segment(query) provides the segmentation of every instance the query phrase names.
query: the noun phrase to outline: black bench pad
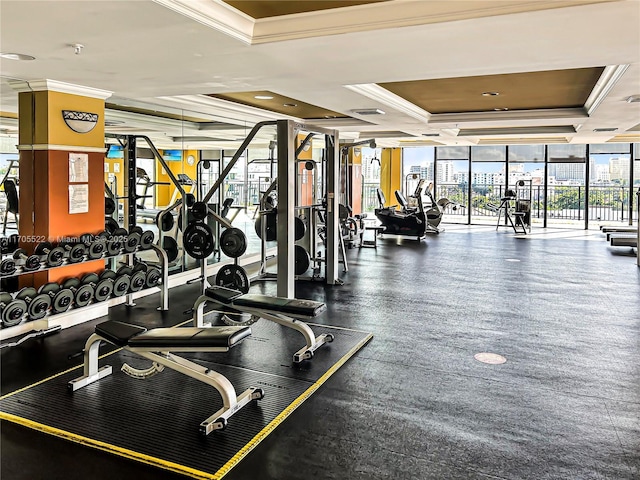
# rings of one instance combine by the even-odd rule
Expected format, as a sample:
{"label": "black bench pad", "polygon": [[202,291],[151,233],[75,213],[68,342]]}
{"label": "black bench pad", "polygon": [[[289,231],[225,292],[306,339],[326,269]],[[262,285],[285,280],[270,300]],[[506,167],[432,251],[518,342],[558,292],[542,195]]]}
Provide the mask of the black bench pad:
{"label": "black bench pad", "polygon": [[323,303],[309,300],[293,299],[256,294],[245,294],[233,300],[233,306],[240,307],[244,306],[249,308],[262,309],[280,312],[286,314],[296,315],[310,317],[315,317],[326,310],[326,305]]}
{"label": "black bench pad", "polygon": [[191,327],[179,328],[158,328],[150,330],[145,328],[116,321],[107,321],[96,326],[96,333],[117,346],[139,347],[165,349],[169,351],[173,348],[197,347],[206,348],[230,348],[251,334],[250,327],[237,327],[233,326],[202,328]]}
{"label": "black bench pad", "polygon": [[208,297],[218,301],[222,303],[227,304],[231,302],[235,299],[243,295],[243,292],[224,287],[214,286],[205,289],[205,295]]}

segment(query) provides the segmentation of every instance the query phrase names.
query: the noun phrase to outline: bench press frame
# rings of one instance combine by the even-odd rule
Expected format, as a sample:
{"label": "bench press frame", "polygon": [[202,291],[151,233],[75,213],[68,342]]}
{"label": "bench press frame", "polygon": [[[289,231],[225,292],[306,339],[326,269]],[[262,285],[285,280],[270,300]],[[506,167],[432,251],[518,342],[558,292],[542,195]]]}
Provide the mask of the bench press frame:
{"label": "bench press frame", "polygon": [[312,319],[312,317],[301,315],[285,314],[275,311],[235,305],[232,302],[226,303],[206,295],[201,295],[196,301],[194,305],[194,313],[193,326],[201,328],[212,327],[212,323],[204,323],[204,308],[207,302],[212,302],[224,307],[231,308],[240,312],[250,314],[295,330],[301,333],[305,339],[306,345],[293,354],[293,362],[298,363],[312,359],[315,351],[327,343],[332,343],[335,337],[331,334],[322,334],[316,337],[315,334],[308,324],[303,321]]}
{"label": "bench press frame", "polygon": [[[201,423],[199,427],[200,434],[207,435],[215,430],[222,430],[226,428],[228,419],[235,413],[252,401],[262,399],[264,395],[263,389],[251,387],[236,397],[235,389],[229,380],[223,375],[196,363],[176,355],[168,351],[161,351],[157,348],[149,347],[130,347],[125,345],[121,347],[155,363],[152,368],[144,370],[136,369],[125,363],[122,367],[122,371],[135,378],[145,378],[162,371],[161,365],[193,378],[215,388],[222,397],[223,407]],[[101,341],[111,342],[95,332],[87,340],[84,351],[84,375],[68,382],[68,389],[73,392],[110,375],[113,369],[109,364],[99,368],[99,347]],[[228,352],[230,347],[178,347],[171,350],[181,352]]]}

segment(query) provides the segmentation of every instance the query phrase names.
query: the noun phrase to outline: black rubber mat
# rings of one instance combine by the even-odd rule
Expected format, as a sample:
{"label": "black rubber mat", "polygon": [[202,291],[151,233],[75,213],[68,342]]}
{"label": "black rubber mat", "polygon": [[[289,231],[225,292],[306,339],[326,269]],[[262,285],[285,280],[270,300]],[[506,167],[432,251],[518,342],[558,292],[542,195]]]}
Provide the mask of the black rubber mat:
{"label": "black rubber mat", "polygon": [[[293,347],[282,344],[282,328],[262,320],[265,324],[254,328],[260,334],[251,344],[247,341],[227,354],[198,354],[196,361],[225,375],[235,387],[237,395],[251,386],[264,389],[265,397],[256,404],[249,404],[232,416],[225,431],[214,432],[205,437],[198,434],[198,425],[222,406],[221,398],[215,389],[169,369],[144,381],[130,378],[118,369],[125,362],[135,367],[146,367],[150,362],[130,352],[121,350],[105,356],[99,363],[113,366],[113,374],[72,393],[67,390],[67,382],[82,375],[81,367],[63,373],[0,399],[0,417],[42,431],[197,478],[220,478],[236,464],[324,382],[336,370],[371,338],[371,334],[323,326],[321,330],[335,334],[335,342],[318,350],[313,360],[300,367],[291,367],[290,355],[304,344],[299,332]],[[239,360],[235,365],[221,364],[231,360]],[[289,359],[288,369],[283,362]]]}

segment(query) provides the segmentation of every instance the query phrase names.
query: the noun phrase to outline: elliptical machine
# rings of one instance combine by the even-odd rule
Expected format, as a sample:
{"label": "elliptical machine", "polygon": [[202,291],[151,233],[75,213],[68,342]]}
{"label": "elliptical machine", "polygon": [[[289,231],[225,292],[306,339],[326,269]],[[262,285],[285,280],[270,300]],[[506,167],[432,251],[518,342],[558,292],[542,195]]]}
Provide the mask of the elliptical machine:
{"label": "elliptical machine", "polygon": [[417,206],[412,208],[401,193],[396,190],[396,198],[402,208],[400,211],[395,208],[397,206],[384,207],[386,200],[382,190],[378,187],[377,192],[380,208],[374,209],[374,213],[380,222],[385,228],[384,234],[389,234],[416,237],[420,240],[424,237],[428,227],[428,224],[423,205],[422,198],[422,193],[425,180],[421,178],[413,195],[417,202]]}

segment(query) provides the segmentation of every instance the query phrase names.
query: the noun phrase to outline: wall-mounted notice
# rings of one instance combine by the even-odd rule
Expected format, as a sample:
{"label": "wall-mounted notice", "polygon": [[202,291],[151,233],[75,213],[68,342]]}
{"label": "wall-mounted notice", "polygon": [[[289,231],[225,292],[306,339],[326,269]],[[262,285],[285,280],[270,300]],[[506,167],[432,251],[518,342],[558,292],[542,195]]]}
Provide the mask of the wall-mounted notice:
{"label": "wall-mounted notice", "polygon": [[88,154],[84,153],[69,153],[69,183],[80,182],[89,182],[88,171]]}
{"label": "wall-mounted notice", "polygon": [[89,210],[89,188],[87,183],[83,185],[69,185],[69,214],[87,213]]}

